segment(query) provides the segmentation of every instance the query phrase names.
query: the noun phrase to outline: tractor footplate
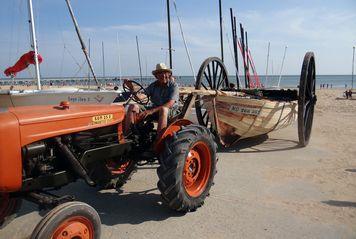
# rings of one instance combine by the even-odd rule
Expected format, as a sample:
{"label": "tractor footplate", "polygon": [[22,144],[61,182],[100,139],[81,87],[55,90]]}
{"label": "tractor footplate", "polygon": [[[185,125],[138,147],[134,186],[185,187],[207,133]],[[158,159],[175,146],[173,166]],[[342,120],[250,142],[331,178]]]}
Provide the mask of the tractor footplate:
{"label": "tractor footplate", "polygon": [[76,197],[69,195],[59,196],[46,192],[41,191],[43,192],[33,192],[28,194],[26,198],[27,200],[32,202],[38,205],[40,210],[46,209],[50,209],[59,205],[67,202],[74,201]]}

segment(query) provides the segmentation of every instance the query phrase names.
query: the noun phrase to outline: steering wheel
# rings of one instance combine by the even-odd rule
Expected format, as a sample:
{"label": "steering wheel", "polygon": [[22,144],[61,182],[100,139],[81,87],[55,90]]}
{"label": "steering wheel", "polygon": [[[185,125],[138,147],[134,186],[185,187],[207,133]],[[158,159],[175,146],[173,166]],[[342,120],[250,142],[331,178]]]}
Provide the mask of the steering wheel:
{"label": "steering wheel", "polygon": [[132,100],[137,103],[143,105],[144,105],[148,104],[150,100],[146,90],[142,85],[135,81],[130,80],[126,80],[123,84],[123,89],[125,93],[131,93],[131,95],[129,99],[129,101]]}

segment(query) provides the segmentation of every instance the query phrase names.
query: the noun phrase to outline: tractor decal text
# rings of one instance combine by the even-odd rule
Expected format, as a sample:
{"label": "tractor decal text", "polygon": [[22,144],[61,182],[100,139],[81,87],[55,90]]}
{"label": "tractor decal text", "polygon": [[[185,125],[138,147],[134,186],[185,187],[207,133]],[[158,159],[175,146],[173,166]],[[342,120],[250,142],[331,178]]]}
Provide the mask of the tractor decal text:
{"label": "tractor decal text", "polygon": [[107,115],[102,115],[94,116],[92,117],[92,121],[91,123],[92,125],[97,124],[105,124],[109,123],[113,121],[113,114],[105,114]]}

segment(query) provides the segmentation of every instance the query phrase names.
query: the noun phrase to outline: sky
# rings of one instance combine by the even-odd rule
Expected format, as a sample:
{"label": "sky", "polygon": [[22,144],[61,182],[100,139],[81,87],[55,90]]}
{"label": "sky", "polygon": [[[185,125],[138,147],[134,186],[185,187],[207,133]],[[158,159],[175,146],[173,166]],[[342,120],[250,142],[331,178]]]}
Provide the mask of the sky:
{"label": "sky", "polygon": [[[282,75],[299,75],[303,58],[306,51],[312,51],[316,54],[317,74],[321,75],[344,74],[351,74],[352,64],[352,47],[356,45],[356,0],[267,0],[263,1],[251,0],[222,0],[223,5],[224,31],[224,49],[225,63],[230,74],[234,74],[229,8],[233,8],[238,22],[243,24],[248,33],[249,46],[259,75],[266,74],[267,48],[269,41],[271,45],[269,74],[279,75],[285,46],[288,46]],[[103,77],[102,43],[104,43],[105,69],[105,76],[128,76],[139,75],[138,60],[135,37],[138,36],[143,75],[149,75],[159,61],[168,63],[167,52],[168,45],[167,34],[166,0],[132,0],[128,1],[118,0],[70,0],[87,47],[90,38],[91,57],[96,74]],[[41,65],[41,76],[46,77],[63,77],[84,76],[88,74],[88,68],[66,6],[65,0],[33,0],[39,52],[44,59]],[[175,11],[171,0],[173,51],[173,69],[175,75],[192,75],[177,19],[177,12],[182,22],[182,27],[192,59],[195,74],[204,60],[212,56],[220,56],[220,46],[218,0],[175,0],[179,11]],[[3,70],[15,63],[20,56],[30,50],[30,40],[28,20],[27,0],[1,0],[0,19],[0,78],[4,78]],[[34,67],[19,73],[17,77],[34,77]]]}

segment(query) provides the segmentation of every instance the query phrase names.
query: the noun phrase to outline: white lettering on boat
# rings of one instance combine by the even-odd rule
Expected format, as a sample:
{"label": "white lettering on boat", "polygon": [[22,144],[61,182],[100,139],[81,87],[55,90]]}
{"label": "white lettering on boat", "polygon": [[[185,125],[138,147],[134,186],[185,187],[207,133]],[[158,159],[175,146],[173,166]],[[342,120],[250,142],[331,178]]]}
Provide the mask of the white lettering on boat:
{"label": "white lettering on boat", "polygon": [[256,108],[245,107],[243,106],[235,105],[231,105],[229,109],[229,111],[238,113],[252,115],[257,115],[255,116],[259,115],[260,111],[260,109]]}
{"label": "white lettering on boat", "polygon": [[72,102],[73,103],[84,102],[88,102],[92,101],[90,99],[90,97],[80,97],[72,96],[68,96],[68,101]]}

